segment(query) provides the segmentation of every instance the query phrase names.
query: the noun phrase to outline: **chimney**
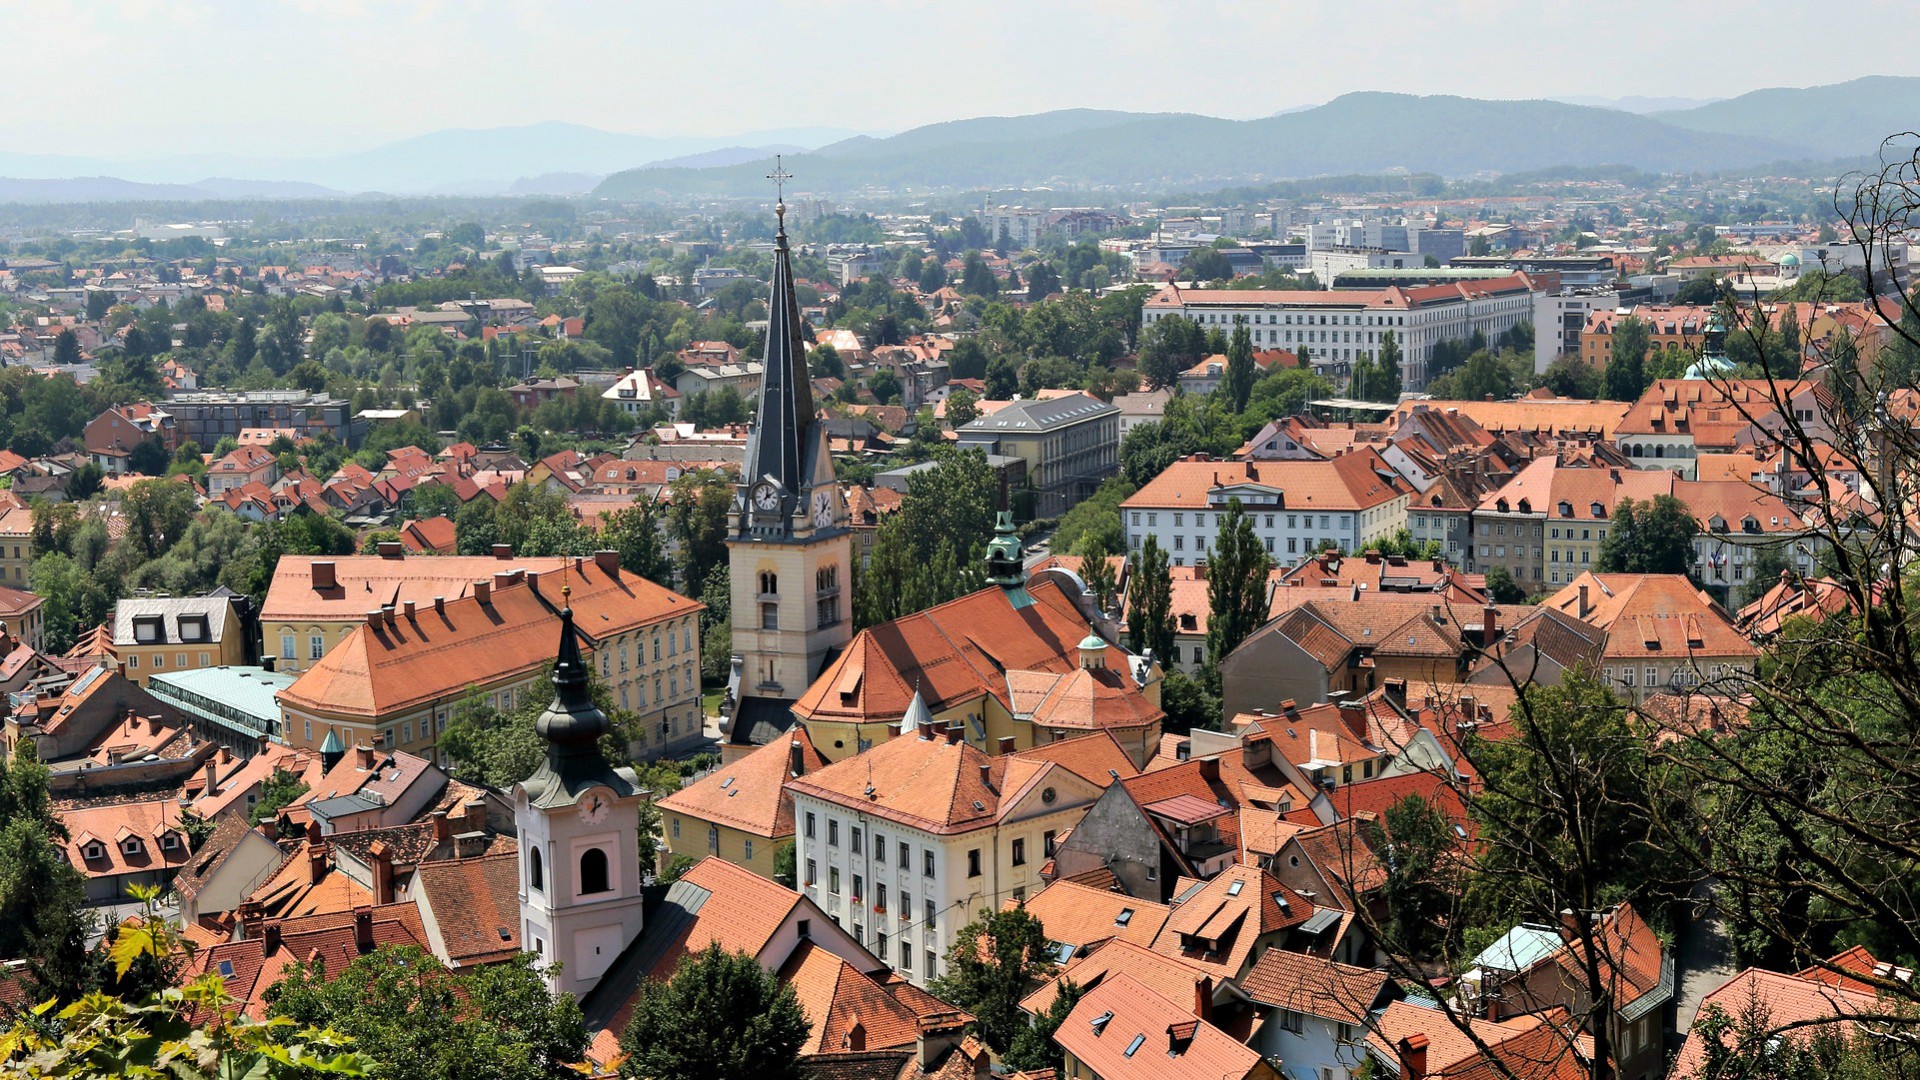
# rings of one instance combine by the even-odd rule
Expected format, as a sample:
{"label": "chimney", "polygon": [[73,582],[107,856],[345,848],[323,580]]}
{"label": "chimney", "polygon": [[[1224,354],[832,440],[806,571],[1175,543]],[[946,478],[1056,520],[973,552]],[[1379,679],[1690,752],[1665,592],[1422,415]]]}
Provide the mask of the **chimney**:
{"label": "chimney", "polygon": [[326,848],[322,845],[311,845],[308,850],[309,871],[310,883],[317,885],[323,880],[327,872],[327,865]]}
{"label": "chimney", "polygon": [[382,606],[381,612],[382,620],[389,629],[395,628],[395,609],[391,604]]}
{"label": "chimney", "polygon": [[1385,699],[1397,710],[1404,713],[1407,706],[1407,686],[1405,678],[1392,678],[1384,681],[1382,685]]}
{"label": "chimney", "polygon": [[1194,567],[1194,576],[1196,580],[1203,581],[1207,580],[1207,561],[1204,557],[1196,560]]}
{"label": "chimney", "polygon": [[1009,755],[1015,752],[1016,746],[1016,738],[1013,736],[1001,736],[997,742],[997,753],[1002,756]]}
{"label": "chimney", "polygon": [[1195,991],[1193,1015],[1204,1022],[1211,1022],[1213,985],[1210,977],[1203,974],[1195,984]]}
{"label": "chimney", "polygon": [[803,744],[797,738],[790,741],[789,752],[789,776],[798,778],[804,774],[804,767],[805,757]]}
{"label": "chimney", "polygon": [[514,574],[510,571],[501,571],[495,573],[492,578],[492,586],[495,591],[504,589],[515,583]]}
{"label": "chimney", "polygon": [[487,808],[484,796],[478,796],[463,804],[463,809],[465,816],[465,831],[472,832],[484,832],[487,827]]}
{"label": "chimney", "polygon": [[1365,560],[1370,564],[1378,564],[1381,560],[1381,552],[1377,549],[1369,549],[1363,553]]}
{"label": "chimney", "polygon": [[1590,611],[1589,602],[1589,584],[1583,582],[1578,589],[1578,602],[1577,617],[1583,620],[1587,618]]}
{"label": "chimney", "polygon": [[353,911],[355,942],[357,950],[363,953],[370,952],[374,949],[372,918],[372,909],[368,906],[358,906]]}
{"label": "chimney", "polygon": [[1219,763],[1217,759],[1209,757],[1201,759],[1199,765],[1199,773],[1203,780],[1209,783],[1219,782]]}
{"label": "chimney", "polygon": [[474,582],[472,589],[472,595],[483,607],[491,604],[491,581],[484,579]]}
{"label": "chimney", "polygon": [[337,587],[336,564],[330,560],[313,561],[310,565],[312,589],[317,590],[328,590]]}
{"label": "chimney", "polygon": [[609,549],[598,549],[593,554],[594,562],[597,568],[611,577],[618,578],[620,570],[619,552]]}
{"label": "chimney", "polygon": [[375,902],[379,904],[388,904],[394,901],[393,867],[391,850],[384,841],[375,841],[369,852],[372,862],[372,879]]}
{"label": "chimney", "polygon": [[955,745],[960,742],[961,728],[959,722],[949,722],[944,728],[943,733],[945,740],[948,745]]}
{"label": "chimney", "polygon": [[211,757],[205,764],[205,786],[203,796],[212,796],[217,792],[216,773],[216,763]]}
{"label": "chimney", "polygon": [[317,820],[309,818],[304,830],[305,836],[310,846],[317,846],[321,843],[322,837],[321,827]]}
{"label": "chimney", "polygon": [[245,940],[260,937],[262,932],[263,914],[260,903],[247,901],[241,904],[238,910],[240,925],[238,939]]}
{"label": "chimney", "polygon": [[276,953],[281,943],[281,928],[278,921],[266,923],[261,927],[261,935],[263,943],[263,954],[269,956]]}
{"label": "chimney", "polygon": [[1483,608],[1482,648],[1492,648],[1498,639],[1498,608],[1492,604],[1488,604]]}
{"label": "chimney", "polygon": [[992,791],[991,767],[990,763],[983,762],[978,765],[980,781],[982,785]]}
{"label": "chimney", "polygon": [[365,744],[355,744],[356,766],[360,771],[371,771],[375,766],[375,758],[373,746]]}
{"label": "chimney", "polygon": [[278,834],[278,823],[276,818],[270,816],[261,820],[257,824],[259,830],[264,837],[271,841],[276,841]]}
{"label": "chimney", "polygon": [[449,842],[452,836],[451,825],[445,810],[436,810],[429,817],[433,825],[436,844],[445,844]]}
{"label": "chimney", "polygon": [[378,629],[382,627],[384,622],[383,615],[380,609],[369,609],[366,613],[366,624],[369,628]]}
{"label": "chimney", "polygon": [[1401,1080],[1424,1080],[1427,1074],[1427,1053],[1429,1041],[1425,1034],[1415,1033],[1403,1037],[1399,1042],[1398,1047],[1401,1069],[1400,1074]]}
{"label": "chimney", "polygon": [[404,555],[404,545],[399,541],[379,541],[376,546],[378,556],[383,559],[401,559]]}
{"label": "chimney", "polygon": [[491,551],[493,557],[500,560],[507,560],[513,558],[513,549],[511,545],[507,544],[492,544]]}

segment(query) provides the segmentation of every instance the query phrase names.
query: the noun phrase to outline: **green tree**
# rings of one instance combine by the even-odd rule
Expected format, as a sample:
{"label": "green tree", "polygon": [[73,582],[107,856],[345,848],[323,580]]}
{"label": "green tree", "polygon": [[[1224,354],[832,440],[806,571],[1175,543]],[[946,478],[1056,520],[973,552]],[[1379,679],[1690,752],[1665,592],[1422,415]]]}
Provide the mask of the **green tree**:
{"label": "green tree", "polygon": [[1230,261],[1220,250],[1212,247],[1201,247],[1192,251],[1182,263],[1178,273],[1182,280],[1198,282],[1211,282],[1231,279],[1234,275]]}
{"label": "green tree", "polygon": [[1389,807],[1381,820],[1364,823],[1368,847],[1379,854],[1386,873],[1377,898],[1387,914],[1387,939],[1418,958],[1436,956],[1463,882],[1459,878],[1462,850],[1447,814],[1426,797],[1410,795]]}
{"label": "green tree", "polygon": [[1650,331],[1647,325],[1636,317],[1631,316],[1616,323],[1611,337],[1609,359],[1605,373],[1607,398],[1623,402],[1635,402],[1646,389],[1644,365],[1651,341]]}
{"label": "green tree", "polygon": [[1061,517],[1051,540],[1054,551],[1086,555],[1093,552],[1104,555],[1121,554],[1124,550],[1120,505],[1138,489],[1122,476],[1105,480],[1091,497],[1074,505]]}
{"label": "green tree", "polygon": [[641,980],[621,1045],[626,1057],[620,1067],[620,1076],[650,1080],[707,1080],[714,1077],[750,1077],[756,1080],[799,1080],[803,1075],[801,1053],[811,1029],[792,988],[782,984],[749,955],[727,952],[715,942],[702,951],[685,957],[672,978],[664,982]]}
{"label": "green tree", "polygon": [[896,373],[890,368],[881,367],[875,369],[867,378],[866,383],[869,391],[879,403],[890,403],[900,398],[902,391],[901,383]]}
{"label": "green tree", "polygon": [[997,279],[979,251],[970,251],[965,257],[959,290],[963,293],[992,300],[997,296],[999,287]]}
{"label": "green tree", "polygon": [[1052,975],[1049,941],[1041,922],[1019,905],[1011,909],[984,911],[959,931],[947,950],[945,972],[929,984],[930,992],[974,1016],[976,1033],[997,1053],[1005,1053],[1027,1021],[1019,1005],[1032,983]]}
{"label": "green tree", "polygon": [[1143,333],[1139,353],[1139,369],[1150,388],[1159,389],[1175,385],[1181,373],[1199,363],[1205,356],[1205,334],[1195,322],[1180,316],[1165,316],[1153,322]]}
{"label": "green tree", "polygon": [[1148,536],[1136,556],[1130,580],[1126,617],[1129,650],[1137,654],[1152,648],[1154,658],[1164,665],[1171,665],[1174,630],[1171,609],[1171,583],[1168,556],[1153,536]]}
{"label": "green tree", "polygon": [[158,888],[132,886],[145,909],[139,920],[126,921],[113,936],[109,952],[114,990],[91,993],[58,1010],[17,1013],[10,1030],[0,1040],[0,1071],[7,1075],[52,1078],[132,1077],[147,1080],[290,1080],[330,1075],[363,1076],[378,1066],[373,1059],[349,1049],[350,1040],[342,1034],[281,1022],[254,1022],[226,990],[221,976],[211,971],[184,984],[154,991],[142,989],[128,973],[160,965],[189,947],[187,941],[157,912]]}
{"label": "green tree", "polygon": [[968,390],[958,389],[949,394],[946,404],[946,421],[950,429],[957,430],[976,419],[979,413],[977,396]]}
{"label": "green tree", "polygon": [[1080,552],[1083,583],[1093,595],[1097,608],[1102,612],[1112,611],[1117,597],[1117,582],[1111,562],[1105,553],[1089,551],[1084,545]]}
{"label": "green tree", "polygon": [[77,337],[71,329],[62,329],[55,339],[54,363],[59,366],[68,367],[79,364],[83,358]]}
{"label": "green tree", "polygon": [[122,501],[122,511],[127,523],[127,539],[147,558],[158,558],[184,533],[195,512],[195,493],[189,485],[167,479],[154,478],[136,481],[128,490]]}
{"label": "green tree", "polygon": [[1520,587],[1507,567],[1499,564],[1488,569],[1485,576],[1488,595],[1496,604],[1522,604],[1526,598],[1524,590]]}
{"label": "green tree", "polygon": [[282,768],[276,768],[262,784],[259,799],[251,811],[255,822],[276,817],[280,811],[309,790],[309,785],[296,774]]}
{"label": "green tree", "polygon": [[973,591],[982,583],[986,543],[994,536],[1000,484],[980,451],[946,452],[935,467],[914,473],[898,510],[881,523],[865,578],[867,586],[854,595],[857,626],[870,626],[930,607]]}
{"label": "green tree", "polygon": [[1054,1040],[1054,1035],[1086,991],[1069,978],[1062,976],[1055,982],[1055,997],[1047,1010],[1034,1018],[1031,1024],[1022,1027],[1014,1036],[1003,1059],[1003,1064],[1016,1071],[1037,1071],[1050,1069],[1058,1073],[1063,1070],[1063,1051]]}
{"label": "green tree", "polygon": [[1210,611],[1208,625],[1208,664],[1214,668],[1247,637],[1267,621],[1269,607],[1267,593],[1272,561],[1239,499],[1233,497],[1221,519],[1218,538],[1208,561],[1207,576]]}
{"label": "green tree", "polygon": [[632,505],[608,514],[598,537],[604,546],[618,552],[621,569],[669,587],[673,586],[673,578],[670,559],[665,547],[665,531],[657,504],[649,500],[638,500]]}
{"label": "green tree", "polygon": [[715,470],[699,470],[681,474],[670,486],[667,526],[670,534],[679,545],[677,571],[683,590],[690,591],[706,580],[712,568],[726,561],[726,514],[733,498],[733,483],[726,474]]}
{"label": "green tree", "polygon": [[794,889],[798,887],[796,853],[796,847],[794,841],[788,840],[777,845],[774,852],[773,880],[784,887]]}
{"label": "green tree", "polygon": [[267,992],[271,1014],[307,1027],[342,1032],[360,1045],[379,1048],[380,1058],[372,1076],[429,1080],[536,1080],[567,1075],[570,1065],[581,1060],[589,1040],[577,1001],[570,994],[550,992],[532,954],[520,954],[504,962],[453,971],[431,954],[416,946],[384,946],[330,973],[319,959],[292,964],[282,981]]}
{"label": "green tree", "polygon": [[1372,400],[1387,402],[1397,402],[1403,389],[1402,354],[1395,331],[1387,330],[1382,335],[1376,362],[1379,392]]}
{"label": "green tree", "polygon": [[1244,410],[1251,395],[1257,375],[1257,369],[1254,362],[1251,333],[1244,320],[1237,318],[1227,353],[1227,366],[1221,389],[1225,391],[1230,408],[1236,412]]}
{"label": "green tree", "polygon": [[1559,397],[1578,399],[1592,399],[1598,396],[1602,389],[1602,378],[1600,373],[1576,356],[1564,356],[1553,361],[1543,374],[1543,384]]}
{"label": "green tree", "polygon": [[1690,508],[1672,495],[1658,495],[1644,501],[1622,499],[1612,514],[1607,536],[1600,543],[1595,570],[1601,573],[1685,574],[1692,569],[1694,558],[1693,544],[1699,529]]}
{"label": "green tree", "polygon": [[21,743],[12,762],[0,763],[0,842],[0,956],[24,958],[27,975],[39,995],[72,1001],[85,987],[87,935],[93,920],[85,911],[85,881],[54,842],[66,838],[66,830],[54,815],[47,787],[48,769],[37,761],[30,741]]}

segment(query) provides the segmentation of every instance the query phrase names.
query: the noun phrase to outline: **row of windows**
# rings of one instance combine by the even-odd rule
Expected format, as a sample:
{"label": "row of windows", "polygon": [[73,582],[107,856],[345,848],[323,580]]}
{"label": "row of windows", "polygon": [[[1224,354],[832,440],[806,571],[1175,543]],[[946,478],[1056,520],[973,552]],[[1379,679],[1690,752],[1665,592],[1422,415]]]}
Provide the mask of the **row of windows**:
{"label": "row of windows", "polygon": [[[165,654],[157,653],[151,657],[151,667],[156,670],[163,669],[167,667],[167,658]],[[185,669],[189,667],[189,653],[175,653],[175,668]],[[140,666],[140,656],[136,653],[129,653],[126,659],[128,670],[137,670]],[[210,653],[200,652],[198,656],[198,667],[207,667],[210,663]]]}
{"label": "row of windows", "polygon": [[[1286,530],[1314,529],[1316,515],[1291,513],[1285,514],[1269,513],[1248,515],[1258,522],[1264,518],[1262,527],[1272,531],[1280,518],[1284,517]],[[1132,511],[1130,524],[1137,529],[1144,523],[1147,528],[1158,527],[1160,513],[1152,511]],[[1203,528],[1212,524],[1205,511],[1193,511],[1194,526]],[[1351,513],[1338,514],[1338,527],[1343,530],[1352,528],[1353,517]],[[1333,528],[1332,521],[1335,515],[1318,514],[1318,528],[1325,530]],[[1173,527],[1185,527],[1187,512],[1172,512],[1171,518]],[[1224,521],[1226,511],[1218,511],[1215,515]]]}

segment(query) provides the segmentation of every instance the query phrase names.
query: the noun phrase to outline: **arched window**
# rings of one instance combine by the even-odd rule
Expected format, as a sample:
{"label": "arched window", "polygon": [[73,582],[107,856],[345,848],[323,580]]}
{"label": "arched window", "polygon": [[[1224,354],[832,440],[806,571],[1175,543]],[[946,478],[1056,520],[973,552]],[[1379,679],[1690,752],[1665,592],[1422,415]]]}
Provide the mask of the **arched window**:
{"label": "arched window", "polygon": [[778,590],[778,579],[776,573],[769,571],[762,571],[759,575],[760,594],[776,594]]}
{"label": "arched window", "polygon": [[529,880],[531,888],[536,891],[544,891],[544,878],[542,857],[539,847],[530,847]]}
{"label": "arched window", "polygon": [[583,895],[610,891],[608,858],[603,848],[587,848],[580,856],[579,873],[579,893]]}

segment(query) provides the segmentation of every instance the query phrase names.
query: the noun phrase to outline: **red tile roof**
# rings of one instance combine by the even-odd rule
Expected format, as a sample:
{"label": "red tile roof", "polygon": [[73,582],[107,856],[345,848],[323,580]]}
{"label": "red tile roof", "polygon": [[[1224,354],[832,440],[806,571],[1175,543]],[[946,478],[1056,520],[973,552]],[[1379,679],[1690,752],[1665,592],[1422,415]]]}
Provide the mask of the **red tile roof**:
{"label": "red tile roof", "polygon": [[698,780],[656,802],[663,812],[680,814],[772,839],[792,837],[795,830],[791,795],[785,786],[794,776],[791,765],[796,746],[799,751],[802,777],[828,766],[828,761],[814,749],[805,727],[796,725],[786,737],[778,738],[731,763],[724,764]]}
{"label": "red tile roof", "polygon": [[1128,974],[1116,974],[1104,980],[1081,998],[1055,1034],[1056,1043],[1103,1080],[1230,1080],[1254,1075],[1265,1064],[1259,1054],[1223,1031],[1193,1016],[1191,1003],[1179,1004],[1158,994]]}
{"label": "red tile roof", "polygon": [[788,782],[791,790],[936,834],[953,834],[994,826],[1035,786],[1055,784],[1067,770],[1050,762],[1007,756],[990,756],[962,740],[950,741],[923,729],[919,734],[892,738],[868,750]]}
{"label": "red tile roof", "polygon": [[432,914],[436,950],[445,960],[465,966],[509,960],[521,951],[518,858],[518,852],[467,858],[437,859],[417,865],[410,889],[417,903]]}

